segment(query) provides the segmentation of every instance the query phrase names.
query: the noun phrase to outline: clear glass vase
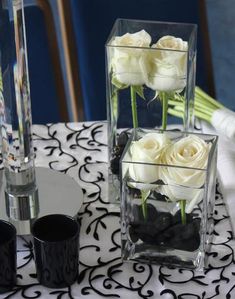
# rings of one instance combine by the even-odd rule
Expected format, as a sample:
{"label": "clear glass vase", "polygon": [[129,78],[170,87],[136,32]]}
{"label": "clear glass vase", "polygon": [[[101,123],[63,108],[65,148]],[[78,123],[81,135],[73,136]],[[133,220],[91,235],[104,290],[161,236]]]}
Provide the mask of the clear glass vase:
{"label": "clear glass vase", "polygon": [[115,23],[106,45],[107,102],[109,147],[109,182],[110,189],[109,200],[114,203],[119,196],[119,161],[131,129],[139,127],[146,128],[180,128],[188,132],[193,126],[193,106],[196,64],[196,42],[197,26],[193,24],[171,23],[118,19]]}
{"label": "clear glass vase", "polygon": [[217,136],[182,132],[148,130],[142,129],[136,129],[130,137],[121,161],[122,176],[121,199],[121,223],[122,257],[124,261],[137,261],[163,264],[185,268],[200,269],[205,265],[206,254],[209,250],[213,229],[213,219],[216,179],[217,145]]}

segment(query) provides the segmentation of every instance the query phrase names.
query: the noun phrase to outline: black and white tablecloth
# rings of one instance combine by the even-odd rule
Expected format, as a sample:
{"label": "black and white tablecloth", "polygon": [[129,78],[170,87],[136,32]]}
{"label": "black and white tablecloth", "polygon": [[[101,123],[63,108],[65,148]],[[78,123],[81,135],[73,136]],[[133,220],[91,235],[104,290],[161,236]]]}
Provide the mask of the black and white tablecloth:
{"label": "black and white tablecloth", "polygon": [[209,254],[209,261],[208,268],[202,272],[198,272],[190,270],[174,269],[164,266],[155,266],[137,263],[122,263],[120,245],[120,217],[119,205],[108,204],[107,191],[107,148],[106,123],[98,122],[94,123],[77,123],[42,125],[33,125],[34,139],[34,144],[36,155],[36,166],[48,167],[73,177],[79,184],[83,190],[84,196],[84,202],[80,212],[81,221],[79,278],[77,282],[69,288],[56,290],[43,287],[37,282],[31,244],[24,244],[29,247],[27,251],[18,253],[18,275],[17,286],[9,293],[0,296],[0,298],[56,298],[60,299],[71,298],[136,298],[190,299],[235,298],[235,264],[234,253],[235,243],[232,239],[231,228],[221,193],[217,185],[214,237],[212,248]]}

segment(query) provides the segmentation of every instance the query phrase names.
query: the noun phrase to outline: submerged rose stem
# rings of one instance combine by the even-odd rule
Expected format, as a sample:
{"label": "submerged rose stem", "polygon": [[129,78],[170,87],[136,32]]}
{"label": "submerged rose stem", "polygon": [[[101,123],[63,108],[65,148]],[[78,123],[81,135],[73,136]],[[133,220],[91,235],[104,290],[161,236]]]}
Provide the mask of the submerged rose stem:
{"label": "submerged rose stem", "polygon": [[186,224],[186,215],[185,211],[186,201],[184,200],[180,200],[181,215],[181,218],[182,224]]}
{"label": "submerged rose stem", "polygon": [[137,128],[138,126],[137,110],[136,98],[136,94],[134,86],[130,86],[131,94],[131,98],[132,114],[133,124],[133,128]]}
{"label": "submerged rose stem", "polygon": [[144,219],[145,221],[147,218],[147,208],[146,201],[142,202],[142,211]]}

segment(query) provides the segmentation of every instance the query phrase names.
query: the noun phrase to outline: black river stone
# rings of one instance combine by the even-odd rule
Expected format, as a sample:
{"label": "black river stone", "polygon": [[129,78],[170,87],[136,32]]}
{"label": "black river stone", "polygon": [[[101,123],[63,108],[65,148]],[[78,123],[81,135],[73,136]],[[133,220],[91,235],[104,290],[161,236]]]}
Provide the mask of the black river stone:
{"label": "black river stone", "polygon": [[110,167],[113,174],[118,175],[120,170],[119,167],[120,160],[126,144],[128,140],[128,135],[126,132],[122,132],[119,136],[117,141],[117,145],[114,147],[111,159]]}
{"label": "black river stone", "polygon": [[193,218],[193,214],[186,214],[186,224],[182,224],[180,210],[173,216],[171,213],[158,211],[156,209],[152,204],[147,204],[147,215],[146,220],[143,215],[142,208],[140,205],[133,205],[133,220],[129,226],[129,234],[131,239],[135,244],[139,239],[148,244],[161,246],[167,248],[172,248],[182,250],[193,251],[199,248],[200,242],[200,237],[199,233],[200,225],[200,218]]}

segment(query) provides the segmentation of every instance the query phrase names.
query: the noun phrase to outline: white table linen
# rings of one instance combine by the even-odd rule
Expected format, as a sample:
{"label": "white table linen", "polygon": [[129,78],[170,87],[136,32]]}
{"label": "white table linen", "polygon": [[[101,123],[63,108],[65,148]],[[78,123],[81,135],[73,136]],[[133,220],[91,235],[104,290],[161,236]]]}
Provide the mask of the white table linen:
{"label": "white table linen", "polygon": [[0,296],[0,298],[63,298],[87,298],[92,299],[105,298],[154,298],[173,299],[177,298],[186,299],[235,298],[235,278],[234,242],[231,238],[231,229],[221,193],[217,190],[215,205],[215,221],[214,238],[211,250],[207,269],[203,273],[190,270],[174,269],[164,266],[149,265],[137,263],[121,263],[119,205],[108,204],[107,193],[107,148],[106,123],[97,122],[95,123],[83,123],[55,124],[46,126],[40,125],[33,125],[34,137],[34,144],[36,152],[36,165],[51,168],[71,176],[80,184],[84,193],[84,202],[79,215],[81,220],[79,280],[75,284],[68,288],[56,290],[46,288],[38,284],[32,252],[32,244],[26,242],[25,247],[27,251],[18,253],[18,275],[17,286],[10,292]]}

